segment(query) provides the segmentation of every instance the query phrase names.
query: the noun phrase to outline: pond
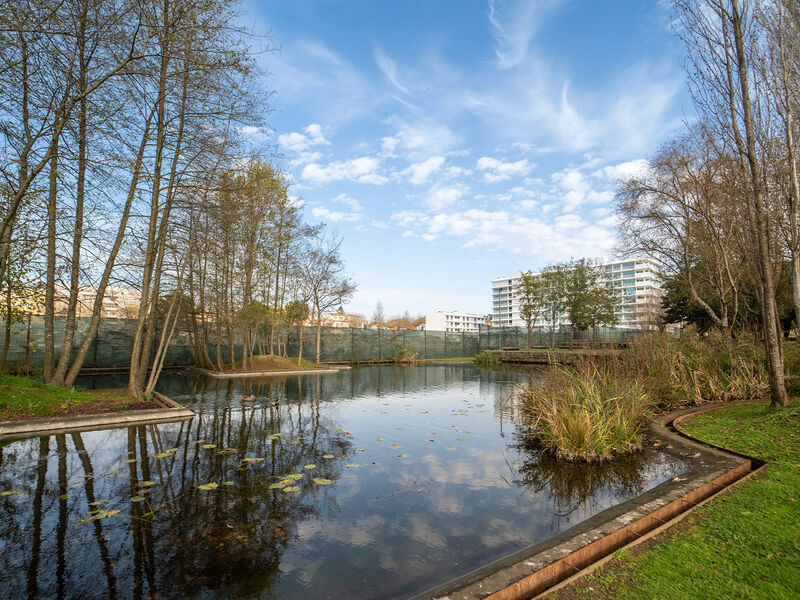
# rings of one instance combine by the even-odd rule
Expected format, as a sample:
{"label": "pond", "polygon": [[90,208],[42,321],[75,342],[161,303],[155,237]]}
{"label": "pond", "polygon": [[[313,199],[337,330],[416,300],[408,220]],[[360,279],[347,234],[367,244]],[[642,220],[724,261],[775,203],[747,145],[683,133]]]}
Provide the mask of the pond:
{"label": "pond", "polygon": [[[163,374],[159,389],[197,413],[185,422],[65,434],[9,442],[0,447],[0,494],[0,517],[0,597],[107,598],[409,598],[544,540],[689,469],[681,459],[651,450],[609,467],[557,466],[514,426],[513,386],[535,376],[535,372],[486,371],[455,364],[408,367],[363,367],[334,373],[251,380],[218,380],[197,376]],[[107,378],[81,381],[87,387],[114,384]]]}

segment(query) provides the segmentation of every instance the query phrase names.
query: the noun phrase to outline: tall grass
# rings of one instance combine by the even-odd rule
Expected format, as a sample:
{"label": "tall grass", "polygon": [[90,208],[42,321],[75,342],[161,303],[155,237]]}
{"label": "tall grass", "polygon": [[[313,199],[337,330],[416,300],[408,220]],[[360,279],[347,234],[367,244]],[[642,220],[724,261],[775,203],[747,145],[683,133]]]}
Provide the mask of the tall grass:
{"label": "tall grass", "polygon": [[619,453],[629,452],[641,446],[639,431],[651,415],[652,400],[643,387],[634,379],[620,377],[611,363],[594,364],[585,362],[573,367],[555,367],[547,373],[542,384],[529,386],[521,392],[523,411],[544,448],[563,460],[572,461],[602,462]]}
{"label": "tall grass", "polygon": [[530,385],[520,391],[521,406],[533,430],[545,448],[561,459],[596,462],[637,449],[641,443],[640,430],[655,411],[714,401],[746,400],[764,397],[768,392],[768,379],[763,353],[753,337],[743,334],[732,337],[719,331],[703,336],[690,332],[683,339],[676,339],[664,334],[651,334],[638,339],[618,356],[593,362],[583,362],[573,367],[557,367],[545,373],[542,383]]}

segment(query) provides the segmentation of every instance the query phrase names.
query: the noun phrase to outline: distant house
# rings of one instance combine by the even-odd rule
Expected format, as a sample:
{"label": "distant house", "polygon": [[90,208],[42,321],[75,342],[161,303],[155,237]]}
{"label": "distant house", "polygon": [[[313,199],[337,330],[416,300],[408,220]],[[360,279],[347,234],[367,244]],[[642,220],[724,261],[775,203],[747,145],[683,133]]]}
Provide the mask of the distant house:
{"label": "distant house", "polygon": [[486,317],[483,315],[464,313],[459,311],[438,311],[436,312],[427,314],[425,318],[425,329],[432,331],[461,332],[477,332],[481,327],[486,325]]}
{"label": "distant house", "polygon": [[366,320],[362,316],[357,314],[337,313],[323,313],[321,319],[321,323],[323,327],[346,328],[356,328],[363,329],[366,325]]}

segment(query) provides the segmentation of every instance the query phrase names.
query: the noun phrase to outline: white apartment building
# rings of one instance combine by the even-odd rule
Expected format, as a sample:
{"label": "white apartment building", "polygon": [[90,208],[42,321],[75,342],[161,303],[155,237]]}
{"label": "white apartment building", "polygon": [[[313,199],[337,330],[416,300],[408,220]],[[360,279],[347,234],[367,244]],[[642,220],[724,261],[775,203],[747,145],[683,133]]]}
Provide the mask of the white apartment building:
{"label": "white apartment building", "polygon": [[425,318],[425,329],[431,331],[462,332],[477,332],[481,326],[486,326],[486,317],[482,315],[464,313],[457,311],[438,311],[436,312],[427,314]]}
{"label": "white apartment building", "polygon": [[[659,310],[662,292],[658,267],[655,262],[647,258],[635,258],[623,261],[592,260],[592,262],[603,269],[603,282],[614,291],[619,300],[616,310],[619,328],[645,328],[652,322],[653,314]],[[492,301],[493,305],[492,320],[494,326],[525,326],[525,322],[521,319],[519,300],[514,290],[523,273],[517,272],[511,276],[492,280]],[[544,329],[553,326],[543,314],[534,327]],[[563,314],[557,318],[557,325],[569,325],[569,318]],[[533,272],[534,276],[541,274]]]}

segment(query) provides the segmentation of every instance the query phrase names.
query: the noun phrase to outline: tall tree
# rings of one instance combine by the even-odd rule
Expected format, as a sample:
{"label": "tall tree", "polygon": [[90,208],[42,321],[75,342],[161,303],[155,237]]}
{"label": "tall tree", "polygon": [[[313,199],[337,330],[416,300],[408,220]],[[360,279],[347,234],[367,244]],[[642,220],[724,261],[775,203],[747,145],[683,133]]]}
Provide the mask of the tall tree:
{"label": "tall tree", "polygon": [[515,287],[514,292],[518,299],[520,307],[520,315],[523,321],[525,321],[527,329],[527,347],[531,349],[532,341],[532,330],[537,320],[543,313],[547,305],[547,283],[546,278],[523,272]]}
{"label": "tall tree", "polygon": [[715,124],[721,143],[732,149],[741,167],[744,185],[742,193],[748,226],[747,231],[755,289],[761,314],[762,332],[768,365],[771,405],[776,406],[789,406],[784,382],[783,357],[774,272],[774,233],[770,225],[769,196],[765,188],[762,134],[770,128],[763,121],[770,113],[768,101],[759,86],[754,69],[760,59],[762,32],[753,12],[753,3],[743,0],[676,0],[678,32],[686,45],[690,64],[689,70],[695,104],[707,121]]}

